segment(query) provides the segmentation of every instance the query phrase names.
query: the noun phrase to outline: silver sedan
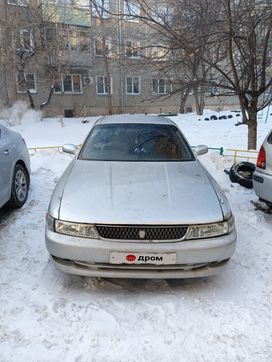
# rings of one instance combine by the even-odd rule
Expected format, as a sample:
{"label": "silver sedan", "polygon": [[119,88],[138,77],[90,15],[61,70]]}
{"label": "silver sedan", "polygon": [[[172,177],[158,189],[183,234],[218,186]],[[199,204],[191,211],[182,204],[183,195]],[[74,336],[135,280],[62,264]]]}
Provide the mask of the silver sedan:
{"label": "silver sedan", "polygon": [[23,206],[27,199],[30,180],[30,161],[28,151],[24,140],[19,133],[10,130],[2,125],[0,125],[0,208],[6,204],[13,208],[19,208]]}
{"label": "silver sedan", "polygon": [[78,275],[135,278],[187,278],[213,275],[224,269],[235,250],[236,242],[236,235],[233,217],[226,197],[216,182],[198,160],[196,156],[207,152],[207,146],[197,146],[194,153],[176,125],[170,119],[152,116],[106,116],[96,122],[79,151],[74,145],[64,145],[63,151],[77,155],[62,176],[55,189],[48,209],[45,236],[47,249],[56,265],[62,271]]}

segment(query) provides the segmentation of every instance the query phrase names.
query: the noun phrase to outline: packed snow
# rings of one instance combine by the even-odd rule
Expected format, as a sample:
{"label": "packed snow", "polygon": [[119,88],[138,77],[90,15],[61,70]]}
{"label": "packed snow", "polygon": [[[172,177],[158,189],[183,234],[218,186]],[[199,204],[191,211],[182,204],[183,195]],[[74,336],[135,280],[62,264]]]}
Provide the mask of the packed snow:
{"label": "packed snow", "polygon": [[[44,225],[45,215],[53,188],[72,157],[52,149],[31,151],[32,177],[28,202],[21,210],[9,212],[0,209],[0,361],[42,361],[46,362],[67,361],[83,362],[96,361],[110,362],[125,361],[272,361],[272,287],[271,278],[272,242],[272,215],[268,215],[254,209],[251,200],[258,201],[253,191],[232,183],[223,171],[232,164],[232,159],[220,156],[218,151],[211,151],[200,159],[224,190],[230,202],[236,221],[238,236],[237,249],[225,272],[215,277],[190,280],[135,280],[88,278],[66,275],[55,269],[44,245]],[[68,119],[40,119],[40,115],[26,111],[14,122],[8,122],[12,129],[21,132],[29,147],[57,146],[67,143],[81,144],[97,117],[89,118],[87,123],[82,123],[82,118]],[[182,130],[191,144],[206,144],[210,147],[246,148],[246,126],[235,127],[236,118],[205,122],[204,117],[215,113],[207,110],[201,119],[194,114],[180,115],[172,118]],[[272,126],[272,116],[263,114],[259,116],[258,133],[258,147]],[[7,115],[1,121],[7,124]]]}

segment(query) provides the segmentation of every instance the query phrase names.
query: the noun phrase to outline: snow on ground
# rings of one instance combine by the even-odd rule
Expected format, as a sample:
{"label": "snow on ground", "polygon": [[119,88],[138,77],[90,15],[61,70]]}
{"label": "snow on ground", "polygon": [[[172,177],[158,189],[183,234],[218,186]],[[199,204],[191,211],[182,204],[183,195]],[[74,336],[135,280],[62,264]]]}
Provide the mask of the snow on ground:
{"label": "snow on ground", "polygon": [[[272,361],[272,314],[271,310],[272,296],[271,270],[272,250],[272,216],[254,210],[249,200],[257,200],[253,190],[244,189],[237,184],[231,184],[223,169],[230,166],[231,161],[214,152],[201,156],[201,160],[223,188],[230,202],[235,217],[238,234],[237,250],[225,272],[219,276],[194,280],[134,280],[87,278],[65,275],[57,271],[49,259],[44,243],[44,218],[52,190],[71,157],[54,151],[40,151],[31,156],[32,166],[32,182],[28,202],[21,210],[10,212],[0,210],[0,361],[74,361],[78,362],[101,361],[105,362],[130,361]],[[192,144],[207,144],[211,147],[225,147],[246,148],[246,128],[233,126],[236,120],[201,121],[194,115],[173,117]],[[80,119],[65,119],[62,123],[55,119],[44,119],[42,123],[33,120],[25,121],[13,128],[21,132],[30,147],[82,142],[93,122],[82,124]],[[266,123],[261,118],[259,124],[259,144],[272,126],[272,116]]]}

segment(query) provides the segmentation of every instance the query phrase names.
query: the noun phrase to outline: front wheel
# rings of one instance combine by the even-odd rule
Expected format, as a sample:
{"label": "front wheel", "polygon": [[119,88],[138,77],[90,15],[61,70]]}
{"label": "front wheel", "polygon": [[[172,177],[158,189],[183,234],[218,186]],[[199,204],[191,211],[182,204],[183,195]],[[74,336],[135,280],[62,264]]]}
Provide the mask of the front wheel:
{"label": "front wheel", "polygon": [[23,206],[26,201],[28,196],[29,182],[29,178],[27,172],[24,167],[20,166],[22,165],[17,164],[14,169],[11,188],[11,197],[9,201],[7,206],[11,207],[12,208],[19,208]]}

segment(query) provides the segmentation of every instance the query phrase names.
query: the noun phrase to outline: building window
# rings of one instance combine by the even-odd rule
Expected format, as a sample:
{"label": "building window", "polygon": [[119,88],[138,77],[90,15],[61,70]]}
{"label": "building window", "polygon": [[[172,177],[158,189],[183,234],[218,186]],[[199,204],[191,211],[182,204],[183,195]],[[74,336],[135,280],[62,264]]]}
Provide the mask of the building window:
{"label": "building window", "polygon": [[[62,76],[62,88],[64,93],[82,93],[82,86],[81,75],[75,74],[67,74]],[[56,93],[56,89],[55,87],[55,91]]]}
{"label": "building window", "polygon": [[48,43],[52,42],[56,42],[57,40],[57,36],[56,29],[54,28],[46,28],[46,42]]}
{"label": "building window", "polygon": [[95,40],[95,56],[100,57],[109,55],[110,51],[110,42],[109,40],[104,38],[105,37],[97,37]]}
{"label": "building window", "polygon": [[153,6],[153,8],[152,15],[154,20],[161,24],[165,23],[169,23],[171,20],[173,15],[170,6],[160,5],[162,4],[157,4]]}
{"label": "building window", "polygon": [[83,52],[86,51],[86,52],[90,51],[90,39],[89,34],[88,32],[80,31],[79,34],[79,50]]}
{"label": "building window", "polygon": [[139,58],[140,54],[140,42],[138,41],[127,41],[126,44],[126,56],[129,58]]}
{"label": "building window", "polygon": [[110,77],[104,76],[97,76],[96,79],[96,93],[99,95],[106,95],[112,93],[111,81]]}
{"label": "building window", "polygon": [[60,31],[59,44],[59,48],[62,50],[69,50],[70,46],[69,41],[68,32],[66,30],[62,30]]}
{"label": "building window", "polygon": [[54,83],[54,93],[62,93],[62,89],[61,82],[59,80],[55,80]]}
{"label": "building window", "polygon": [[77,51],[78,49],[78,35],[77,31],[69,31],[69,40],[70,50],[73,51]]}
{"label": "building window", "polygon": [[109,0],[93,0],[92,3],[92,14],[94,17],[105,18],[109,18]]}
{"label": "building window", "polygon": [[137,4],[137,1],[134,2],[130,0],[124,0],[124,14],[125,14],[124,18],[127,20],[134,21],[138,21],[138,17],[140,16],[140,6],[138,2]]}
{"label": "building window", "polygon": [[32,50],[34,46],[33,31],[28,29],[21,29],[20,32],[20,47],[18,48],[25,50]]}
{"label": "building window", "polygon": [[155,61],[164,61],[168,59],[169,57],[169,49],[165,46],[161,45],[157,45],[155,46],[151,46],[149,50],[150,54],[150,57]]}
{"label": "building window", "polygon": [[29,0],[9,0],[6,2],[10,5],[26,6],[30,5],[29,4]]}
{"label": "building window", "polygon": [[130,95],[134,95],[140,94],[140,78],[138,77],[128,77],[126,80],[126,93]]}
{"label": "building window", "polygon": [[90,52],[90,33],[85,31],[67,30],[62,30],[58,32],[53,28],[46,28],[46,40],[48,45],[52,44],[53,46],[57,46],[60,48],[58,49],[67,50],[85,52]]}
{"label": "building window", "polygon": [[156,94],[167,94],[171,93],[172,89],[171,85],[166,79],[160,78],[155,78],[157,79],[152,79],[152,92]]}
{"label": "building window", "polygon": [[17,93],[25,93],[28,91],[31,93],[35,93],[37,92],[36,85],[36,79],[34,74],[32,73],[17,73],[16,79]]}

